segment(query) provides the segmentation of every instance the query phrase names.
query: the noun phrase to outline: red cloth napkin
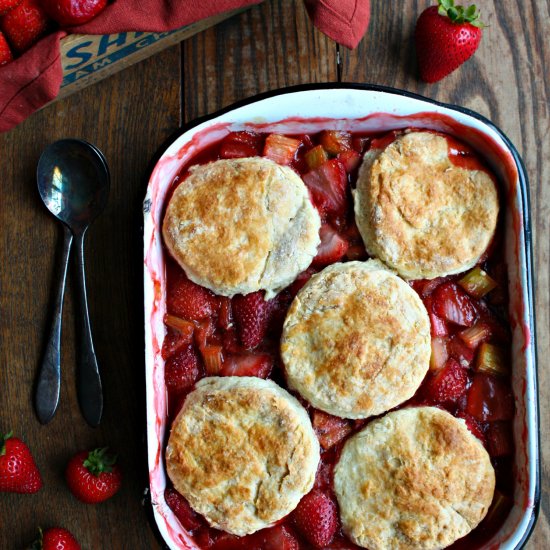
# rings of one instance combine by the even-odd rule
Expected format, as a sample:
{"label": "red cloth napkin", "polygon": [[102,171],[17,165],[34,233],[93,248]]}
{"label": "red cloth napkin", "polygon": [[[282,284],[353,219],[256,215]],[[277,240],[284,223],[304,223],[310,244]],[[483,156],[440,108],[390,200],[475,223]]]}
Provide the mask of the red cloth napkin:
{"label": "red cloth napkin", "polygon": [[[260,3],[261,0],[203,0],[199,2],[176,0],[116,0],[98,16],[87,24],[47,35],[20,57],[12,62],[0,67],[0,132],[9,130],[57,96],[62,80],[62,71],[59,42],[67,33],[96,34],[107,34],[131,31],[143,31],[160,32],[175,29],[214,15],[249,5]],[[304,0],[308,12],[314,24],[330,38],[350,48],[355,48],[368,27],[370,12],[370,0]]]}

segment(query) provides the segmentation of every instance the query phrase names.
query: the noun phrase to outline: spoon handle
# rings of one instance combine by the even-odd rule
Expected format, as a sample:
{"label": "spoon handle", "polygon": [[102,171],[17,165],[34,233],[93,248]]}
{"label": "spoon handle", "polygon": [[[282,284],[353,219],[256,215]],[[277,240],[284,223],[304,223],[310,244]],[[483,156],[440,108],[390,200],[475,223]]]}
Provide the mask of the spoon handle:
{"label": "spoon handle", "polygon": [[57,409],[59,401],[61,376],[60,361],[60,346],[63,304],[67,269],[73,236],[69,228],[63,224],[64,236],[62,258],[58,276],[52,324],[39,372],[35,394],[35,408],[39,421],[43,424],[47,424],[53,417]]}
{"label": "spoon handle", "polygon": [[101,379],[93,344],[88,310],[84,258],[84,232],[76,234],[77,262],[78,271],[77,280],[77,299],[79,304],[78,325],[79,326],[77,360],[77,393],[81,411],[86,421],[93,427],[97,427],[101,419],[103,407],[103,399]]}

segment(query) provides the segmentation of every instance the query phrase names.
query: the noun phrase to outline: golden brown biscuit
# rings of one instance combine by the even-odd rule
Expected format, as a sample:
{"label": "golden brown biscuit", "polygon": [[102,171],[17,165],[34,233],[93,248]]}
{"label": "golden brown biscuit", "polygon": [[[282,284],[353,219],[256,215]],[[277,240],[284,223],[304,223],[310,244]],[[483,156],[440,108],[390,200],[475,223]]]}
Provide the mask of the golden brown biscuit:
{"label": "golden brown biscuit", "polygon": [[379,258],[407,279],[432,278],[462,272],[475,265],[487,248],[495,231],[499,206],[495,183],[487,172],[480,170],[468,170],[457,166],[449,159],[447,140],[442,136],[429,132],[413,132],[403,134],[385,148],[367,152],[360,169],[354,198],[357,225],[370,254]]}
{"label": "golden brown biscuit", "polygon": [[173,424],[166,453],[167,472],[176,489],[186,497],[193,509],[204,516],[213,527],[241,536],[271,525],[290,513],[297,505],[300,499],[312,488],[320,456],[319,445],[306,411],[293,396],[273,382],[254,377],[212,377],[202,379],[187,397],[181,410]]}
{"label": "golden brown biscuit", "polygon": [[334,488],[338,500],[343,529],[353,542],[370,550],[428,550],[444,548],[471,531],[484,518],[492,501],[495,484],[495,474],[488,454],[482,444],[467,428],[465,422],[436,407],[418,407],[396,411],[372,422],[346,442],[334,474]]}
{"label": "golden brown biscuit", "polygon": [[409,399],[420,385],[428,369],[431,352],[429,319],[425,308],[417,294],[406,283],[377,260],[365,262],[351,262],[329,266],[311,278],[295,297],[285,320],[281,343],[281,354],[285,367],[289,387],[296,390],[315,407],[334,415],[347,418],[364,418],[382,413]]}
{"label": "golden brown biscuit", "polygon": [[204,165],[193,167],[189,176],[178,186],[169,202],[163,224],[163,236],[167,248],[191,280],[219,294],[229,296],[239,293],[245,294],[265,288],[267,299],[289,284],[310,264],[319,243],[320,218],[310,199],[305,185],[295,172],[270,160],[256,157],[230,160],[220,160]]}

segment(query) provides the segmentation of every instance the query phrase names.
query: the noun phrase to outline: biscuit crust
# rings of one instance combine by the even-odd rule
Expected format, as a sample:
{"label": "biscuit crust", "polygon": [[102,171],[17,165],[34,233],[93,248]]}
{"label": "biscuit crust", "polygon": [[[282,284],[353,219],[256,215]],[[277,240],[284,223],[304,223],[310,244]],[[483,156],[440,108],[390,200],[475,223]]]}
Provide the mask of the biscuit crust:
{"label": "biscuit crust", "polygon": [[484,170],[470,170],[457,166],[449,159],[447,140],[442,136],[429,132],[410,132],[402,135],[384,149],[367,151],[358,175],[357,187],[354,193],[354,205],[357,225],[370,254],[379,258],[407,279],[432,278],[462,272],[474,266],[487,248],[495,231],[499,207],[497,191],[492,177]]}
{"label": "biscuit crust", "polygon": [[406,550],[413,549],[434,550],[448,546],[474,529],[485,516],[492,501],[495,484],[495,474],[488,454],[482,444],[467,428],[465,422],[436,407],[418,407],[396,411],[372,422],[346,442],[334,473],[334,487],[339,504],[343,529],[353,542],[370,550]]}
{"label": "biscuit crust", "polygon": [[209,377],[201,380],[185,400],[183,407],[173,424],[166,452],[167,472],[175,487],[189,502],[192,508],[206,518],[211,526],[239,536],[249,534],[273,524],[291,512],[302,497],[312,488],[320,456],[319,445],[307,413],[295,398],[272,381],[251,377]]}
{"label": "biscuit crust", "polygon": [[299,176],[288,167],[281,166],[268,159],[256,158],[221,160],[191,168],[190,175],[177,187],[168,205],[163,224],[163,237],[167,248],[192,281],[208,288],[218,294],[229,296],[239,293],[245,294],[265,288],[268,299],[288,285],[310,264],[319,243],[320,218],[310,199],[305,185]]}
{"label": "biscuit crust", "polygon": [[429,319],[425,308],[417,294],[406,283],[376,259],[365,262],[349,262],[330,266],[311,278],[294,299],[285,320],[281,342],[281,354],[285,367],[289,387],[297,391],[314,406],[328,413],[345,418],[364,418],[384,412],[409,399],[420,385],[428,369],[431,352]]}

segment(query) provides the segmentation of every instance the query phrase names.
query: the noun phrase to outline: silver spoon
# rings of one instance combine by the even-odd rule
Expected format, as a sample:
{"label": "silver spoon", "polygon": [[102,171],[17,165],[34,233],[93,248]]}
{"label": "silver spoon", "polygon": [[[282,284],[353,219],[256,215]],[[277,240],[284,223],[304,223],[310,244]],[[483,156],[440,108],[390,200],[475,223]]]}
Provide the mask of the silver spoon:
{"label": "silver spoon", "polygon": [[89,225],[103,210],[107,201],[110,184],[109,170],[103,154],[94,146],[84,141],[75,139],[65,139],[53,143],[46,148],[40,157],[37,169],[37,180],[39,193],[48,210],[63,223],[64,239],[61,267],[57,284],[53,322],[40,369],[35,394],[35,408],[40,422],[46,424],[52,419],[58,406],[60,389],[60,345],[63,299],[70,250],[74,238],[76,247],[78,272],[77,291],[79,306],[79,345],[77,349],[77,394],[83,416],[90,425],[97,426],[101,419],[103,407],[102,385],[92,339],[87,300],[84,261],[84,236]]}

